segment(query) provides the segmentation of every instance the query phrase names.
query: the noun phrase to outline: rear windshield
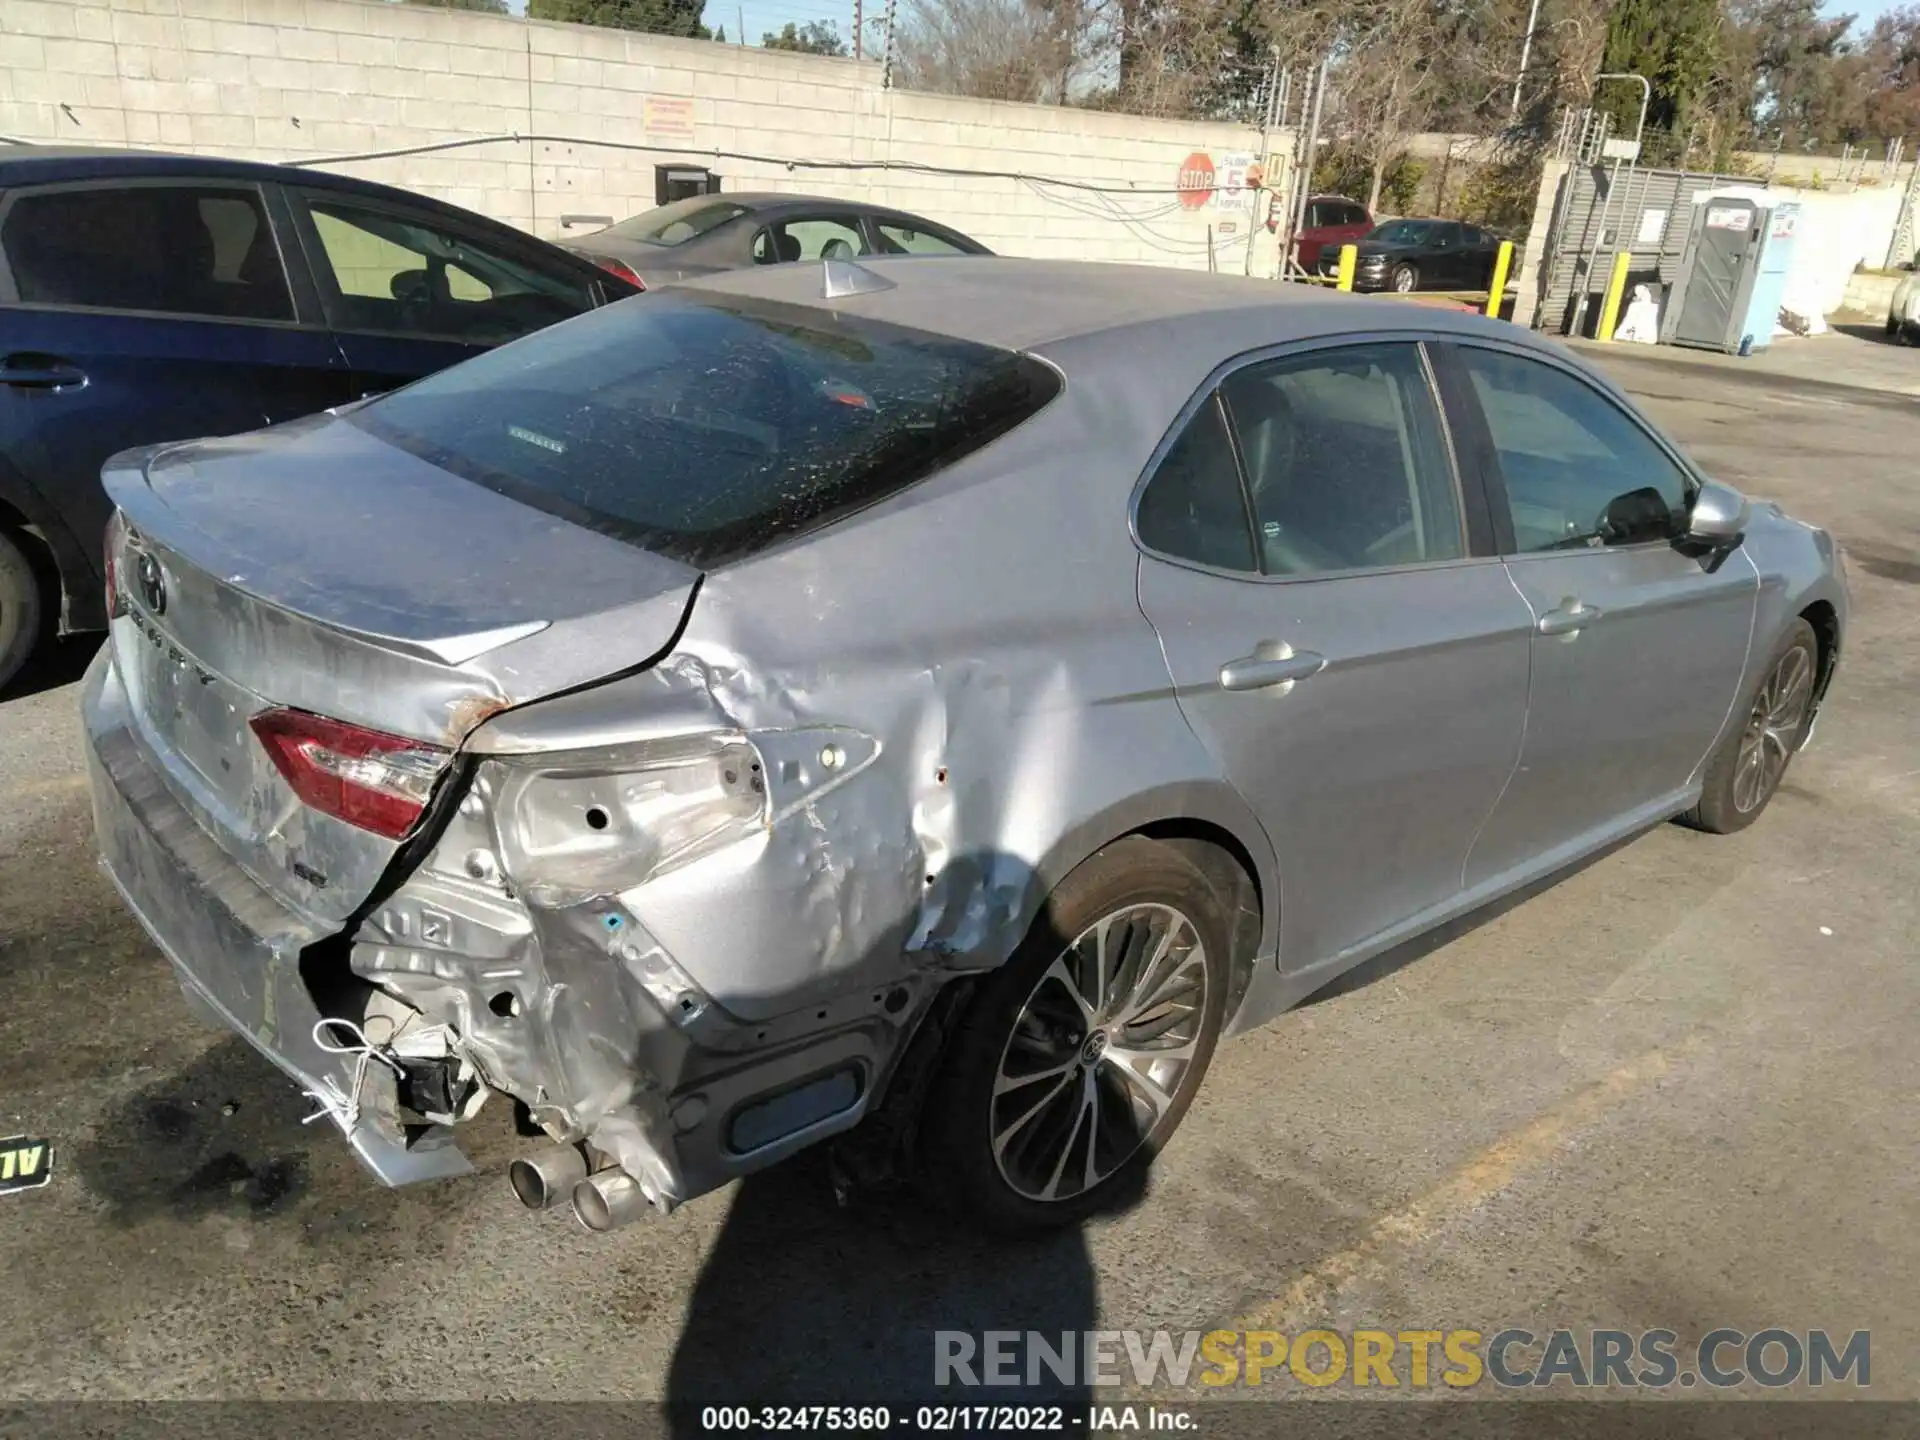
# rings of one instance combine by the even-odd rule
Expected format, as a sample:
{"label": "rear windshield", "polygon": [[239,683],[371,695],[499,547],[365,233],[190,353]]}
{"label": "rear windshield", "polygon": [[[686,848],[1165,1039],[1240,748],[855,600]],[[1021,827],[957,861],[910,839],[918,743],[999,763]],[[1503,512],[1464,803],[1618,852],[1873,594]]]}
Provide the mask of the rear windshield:
{"label": "rear windshield", "polygon": [[348,413],[352,423],[455,474],[527,504],[704,569],[738,559],[891,495],[1019,425],[1059,393],[1058,375],[1035,359],[1002,350],[826,311],[689,291],[660,291],[593,312],[455,366]]}
{"label": "rear windshield", "polygon": [[641,213],[612,226],[602,233],[626,239],[664,246],[674,246],[695,238],[747,212],[744,205],[697,195]]}

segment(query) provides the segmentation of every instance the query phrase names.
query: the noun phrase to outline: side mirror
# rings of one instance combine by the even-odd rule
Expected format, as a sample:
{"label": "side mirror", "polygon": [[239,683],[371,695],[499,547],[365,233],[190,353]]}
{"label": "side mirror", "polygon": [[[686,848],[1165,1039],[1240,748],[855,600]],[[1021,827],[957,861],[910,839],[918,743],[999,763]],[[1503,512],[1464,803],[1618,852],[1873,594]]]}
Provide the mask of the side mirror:
{"label": "side mirror", "polygon": [[1689,514],[1685,539],[1700,547],[1717,550],[1734,548],[1743,539],[1750,520],[1751,508],[1747,498],[1735,489],[1719,482],[1705,481],[1697,493]]}

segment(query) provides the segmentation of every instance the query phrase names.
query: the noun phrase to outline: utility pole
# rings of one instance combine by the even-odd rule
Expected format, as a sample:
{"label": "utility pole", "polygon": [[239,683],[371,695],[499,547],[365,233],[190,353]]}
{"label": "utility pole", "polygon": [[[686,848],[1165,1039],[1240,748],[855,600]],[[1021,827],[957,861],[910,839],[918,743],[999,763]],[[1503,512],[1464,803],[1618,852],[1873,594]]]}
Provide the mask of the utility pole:
{"label": "utility pole", "polygon": [[1510,112],[1510,124],[1517,120],[1521,97],[1522,86],[1530,58],[1531,43],[1537,26],[1541,0],[1532,0],[1514,87]]}
{"label": "utility pole", "polygon": [[863,59],[862,35],[863,31],[863,15],[862,0],[854,0],[853,15],[853,27],[854,41],[853,50],[855,60]]}

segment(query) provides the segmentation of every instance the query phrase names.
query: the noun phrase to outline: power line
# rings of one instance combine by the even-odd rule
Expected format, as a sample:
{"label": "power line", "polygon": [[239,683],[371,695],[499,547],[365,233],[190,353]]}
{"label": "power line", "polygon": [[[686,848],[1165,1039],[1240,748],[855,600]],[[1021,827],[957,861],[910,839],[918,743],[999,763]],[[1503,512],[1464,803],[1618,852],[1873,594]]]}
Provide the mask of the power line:
{"label": "power line", "polygon": [[[653,145],[565,135],[511,132],[374,151],[317,157],[281,162],[294,167],[328,166],[398,158],[504,143],[542,143],[599,147],[632,152],[679,156],[706,155],[719,159],[811,171],[888,171],[958,178],[1001,179],[1097,195],[1153,196],[1158,195],[1188,196],[1195,192],[1190,188],[1097,184],[1014,171],[1004,171],[940,165],[919,161],[891,160],[852,161],[801,159],[683,145]],[[1255,187],[1217,185],[1212,193],[1242,193]]]}

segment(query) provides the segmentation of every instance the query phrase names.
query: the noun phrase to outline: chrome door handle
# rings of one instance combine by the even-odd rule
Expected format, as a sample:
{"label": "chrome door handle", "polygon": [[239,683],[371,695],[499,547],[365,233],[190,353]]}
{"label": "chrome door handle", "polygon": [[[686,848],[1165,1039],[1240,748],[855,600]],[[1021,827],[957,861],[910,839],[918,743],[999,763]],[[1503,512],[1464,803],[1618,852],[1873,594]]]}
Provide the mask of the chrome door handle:
{"label": "chrome door handle", "polygon": [[1559,607],[1540,616],[1536,624],[1537,632],[1544,636],[1568,636],[1576,633],[1602,616],[1603,610],[1585,604],[1568,596]]}
{"label": "chrome door handle", "polygon": [[1254,654],[1226,662],[1220,669],[1219,682],[1222,689],[1236,692],[1267,688],[1309,678],[1325,667],[1325,658],[1314,651],[1295,651],[1286,642],[1266,641],[1257,646]]}

